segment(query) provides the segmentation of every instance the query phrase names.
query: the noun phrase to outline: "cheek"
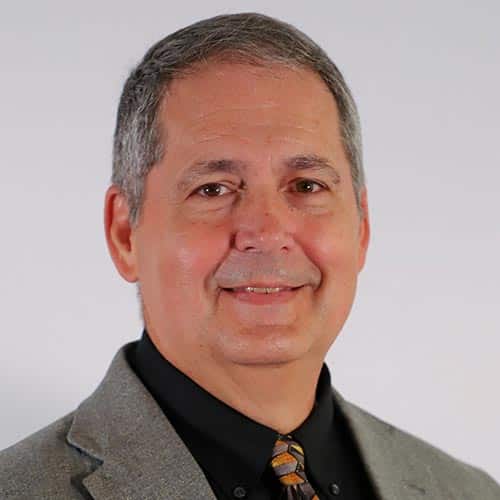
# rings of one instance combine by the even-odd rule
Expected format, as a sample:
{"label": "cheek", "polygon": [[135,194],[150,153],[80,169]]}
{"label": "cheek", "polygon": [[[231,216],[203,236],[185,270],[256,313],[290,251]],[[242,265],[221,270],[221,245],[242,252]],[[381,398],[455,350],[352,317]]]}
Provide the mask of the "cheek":
{"label": "cheek", "polygon": [[307,229],[303,232],[302,245],[308,257],[321,271],[325,278],[333,278],[352,274],[356,268],[358,250],[357,249],[357,240],[355,227],[330,215],[329,217],[321,220],[312,221],[304,227]]}
{"label": "cheek", "polygon": [[356,233],[352,226],[345,224],[337,224],[329,222],[309,235],[308,246],[309,257],[321,271],[322,280],[321,286],[317,291],[317,314],[316,318],[319,324],[328,325],[329,334],[324,337],[324,343],[321,348],[327,350],[333,341],[331,333],[340,331],[351,309],[355,294],[357,279],[357,254],[358,256]]}
{"label": "cheek", "polygon": [[159,248],[158,262],[159,266],[158,272],[162,279],[162,286],[170,290],[177,295],[188,296],[194,300],[198,296],[203,296],[204,289],[210,285],[210,280],[223,257],[226,250],[224,237],[212,228],[208,230],[206,226],[193,224],[186,231],[177,231],[166,236]]}

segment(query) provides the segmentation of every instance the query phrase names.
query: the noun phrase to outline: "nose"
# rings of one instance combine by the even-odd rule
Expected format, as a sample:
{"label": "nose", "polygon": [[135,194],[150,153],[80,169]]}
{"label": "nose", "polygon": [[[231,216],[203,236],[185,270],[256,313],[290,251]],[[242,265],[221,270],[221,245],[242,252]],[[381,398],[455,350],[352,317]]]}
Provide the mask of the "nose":
{"label": "nose", "polygon": [[294,220],[291,208],[281,194],[269,188],[265,188],[257,194],[251,196],[247,193],[240,201],[238,206],[234,213],[234,245],[236,249],[242,252],[275,253],[286,253],[292,250],[294,245]]}

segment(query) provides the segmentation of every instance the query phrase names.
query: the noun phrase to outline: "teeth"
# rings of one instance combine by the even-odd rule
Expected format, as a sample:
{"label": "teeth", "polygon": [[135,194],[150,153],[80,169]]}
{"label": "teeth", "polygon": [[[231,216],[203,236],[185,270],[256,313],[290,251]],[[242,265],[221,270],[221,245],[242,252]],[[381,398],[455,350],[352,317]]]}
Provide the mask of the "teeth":
{"label": "teeth", "polygon": [[245,287],[241,288],[234,289],[236,290],[234,291],[242,291],[256,293],[267,293],[265,294],[280,292],[280,291],[289,290],[289,288],[284,288],[278,287],[274,288],[266,287],[262,288],[258,287]]}

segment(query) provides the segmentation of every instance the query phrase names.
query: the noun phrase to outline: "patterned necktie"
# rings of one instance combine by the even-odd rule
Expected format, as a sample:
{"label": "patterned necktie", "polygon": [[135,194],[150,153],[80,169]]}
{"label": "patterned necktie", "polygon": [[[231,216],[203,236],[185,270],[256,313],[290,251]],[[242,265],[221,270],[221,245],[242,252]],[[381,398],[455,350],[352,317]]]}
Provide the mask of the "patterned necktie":
{"label": "patterned necktie", "polygon": [[280,436],[277,440],[274,447],[270,464],[283,487],[283,494],[287,500],[319,500],[319,498],[308,481],[305,474],[305,465],[304,452],[302,447],[289,436]]}

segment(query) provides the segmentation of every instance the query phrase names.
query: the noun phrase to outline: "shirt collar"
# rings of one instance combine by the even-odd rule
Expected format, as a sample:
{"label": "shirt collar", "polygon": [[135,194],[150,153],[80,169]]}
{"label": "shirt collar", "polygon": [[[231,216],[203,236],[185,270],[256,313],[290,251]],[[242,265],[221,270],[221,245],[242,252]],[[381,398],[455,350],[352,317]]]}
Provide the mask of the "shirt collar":
{"label": "shirt collar", "polygon": [[[230,492],[235,485],[242,484],[251,489],[259,482],[268,465],[274,444],[279,435],[276,431],[249,418],[226,404],[209,393],[169,362],[157,349],[144,328],[142,337],[136,346],[132,365],[136,372],[171,422],[203,469],[215,480],[226,478],[222,487]],[[326,364],[323,364],[318,381],[314,406],[308,418],[291,434],[304,448],[306,459],[306,470],[316,471],[313,476],[320,476],[325,463],[325,454],[328,455],[327,442],[333,425],[334,411],[330,374]]]}

